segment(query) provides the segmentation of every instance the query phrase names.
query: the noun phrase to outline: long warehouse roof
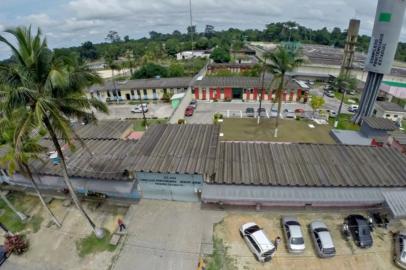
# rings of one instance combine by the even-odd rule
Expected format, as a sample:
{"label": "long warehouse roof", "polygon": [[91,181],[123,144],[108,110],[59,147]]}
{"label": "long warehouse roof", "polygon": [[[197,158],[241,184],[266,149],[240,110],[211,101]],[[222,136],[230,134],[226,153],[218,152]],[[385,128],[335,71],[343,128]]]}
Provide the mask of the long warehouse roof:
{"label": "long warehouse roof", "polygon": [[392,149],[363,146],[304,144],[287,144],[232,142],[221,142],[217,149],[217,159],[215,172],[210,179],[206,179],[206,183],[219,184],[258,185],[267,186],[293,186],[302,187],[306,186],[317,187],[406,187],[406,156]]}

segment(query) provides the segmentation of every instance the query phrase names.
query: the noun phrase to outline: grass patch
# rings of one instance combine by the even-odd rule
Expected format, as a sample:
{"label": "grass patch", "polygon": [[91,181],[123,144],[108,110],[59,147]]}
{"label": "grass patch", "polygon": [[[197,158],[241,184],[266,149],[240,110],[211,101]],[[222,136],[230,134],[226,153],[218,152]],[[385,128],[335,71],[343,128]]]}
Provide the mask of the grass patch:
{"label": "grass patch", "polygon": [[32,217],[29,223],[32,228],[33,233],[37,233],[40,230],[42,222],[44,221],[44,218],[40,216],[36,216],[38,215]]}
{"label": "grass patch", "polygon": [[[228,141],[264,141],[287,142],[318,143],[334,144],[335,142],[329,133],[332,127],[328,125],[318,125],[312,122],[301,120],[300,121],[294,120],[280,120],[278,137],[274,139],[275,119],[262,119],[260,124],[258,125],[256,119],[239,119],[224,119],[221,129],[224,134],[223,140]],[[310,128],[307,124],[313,124],[315,128]]]}
{"label": "grass patch", "polygon": [[[359,96],[355,95],[349,95],[347,94],[344,99],[344,103],[348,105],[354,104],[358,104],[359,102]],[[335,91],[335,95],[336,99],[339,99],[337,100],[341,101],[343,95],[344,94],[338,91]],[[355,103],[353,102],[349,102],[349,100],[351,100],[355,101]]]}
{"label": "grass patch", "polygon": [[[145,127],[143,124],[143,119],[138,119],[134,121],[133,130],[136,131],[145,131]],[[159,124],[163,124],[167,123],[168,120],[166,119],[147,119],[147,124],[149,127],[155,125]]]}
{"label": "grass patch", "polygon": [[222,239],[213,236],[213,253],[209,256],[206,259],[208,263],[207,264],[207,270],[217,270],[221,269],[228,270],[236,269],[234,262],[234,261],[227,253],[229,248],[225,246]]}
{"label": "grass patch", "polygon": [[[14,233],[20,232],[30,226],[35,230],[40,225],[42,221],[42,217],[33,216],[32,218],[25,222],[22,222],[19,218],[7,205],[4,201],[0,199],[0,208],[4,211],[0,218],[0,223],[4,224],[8,229]],[[39,202],[35,197],[31,196],[27,196],[21,193],[9,193],[7,197],[13,206],[19,211],[27,215]]]}
{"label": "grass patch", "polygon": [[[349,130],[358,131],[360,130],[360,126],[352,122],[351,119],[354,116],[350,114],[341,114],[339,118],[337,129],[344,130]],[[330,118],[329,121],[331,126],[333,127],[334,125],[335,120],[334,118]]]}
{"label": "grass patch", "polygon": [[98,239],[95,235],[94,233],[86,237],[81,239],[76,242],[76,248],[78,252],[78,255],[83,258],[84,257],[90,254],[92,254],[107,251],[112,252],[117,248],[109,243],[110,241],[111,235],[107,230],[104,239]]}

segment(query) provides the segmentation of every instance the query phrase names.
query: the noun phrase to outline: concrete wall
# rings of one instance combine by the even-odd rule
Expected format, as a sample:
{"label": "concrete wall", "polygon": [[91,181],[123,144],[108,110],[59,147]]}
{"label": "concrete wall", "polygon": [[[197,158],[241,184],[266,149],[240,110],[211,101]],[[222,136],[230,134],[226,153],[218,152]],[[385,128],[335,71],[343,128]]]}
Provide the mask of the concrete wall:
{"label": "concrete wall", "polygon": [[[75,178],[71,178],[71,181],[76,191],[80,193],[85,194],[90,191],[95,192],[103,193],[111,197],[119,198],[134,199],[139,199],[140,197],[136,181],[122,181],[100,180],[93,179]],[[66,187],[66,186],[62,178],[57,176],[41,176],[34,178],[38,184],[41,190],[42,189],[60,191]],[[10,184],[22,186],[27,187],[32,187],[31,181],[27,179],[23,176],[19,174],[15,174],[10,180]]]}
{"label": "concrete wall", "polygon": [[136,174],[139,184],[139,188],[143,198],[154,199],[159,199],[179,201],[192,201],[196,202],[199,201],[199,195],[202,188],[203,181],[203,177],[200,175],[178,174],[168,174],[154,173],[140,172]]}
{"label": "concrete wall", "polygon": [[378,137],[382,137],[387,135],[387,132],[383,130],[379,130],[371,128],[370,126],[364,123],[361,126],[361,133],[369,138]]}

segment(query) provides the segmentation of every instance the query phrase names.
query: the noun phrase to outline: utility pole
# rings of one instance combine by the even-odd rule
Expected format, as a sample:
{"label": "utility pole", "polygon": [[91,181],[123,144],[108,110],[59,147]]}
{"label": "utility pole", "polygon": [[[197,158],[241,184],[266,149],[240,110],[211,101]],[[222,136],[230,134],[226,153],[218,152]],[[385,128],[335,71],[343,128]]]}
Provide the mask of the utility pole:
{"label": "utility pole", "polygon": [[192,0],[189,0],[189,4],[190,22],[190,26],[191,50],[192,69],[192,73],[194,70],[194,60],[193,62],[194,54],[194,32],[193,25],[192,8]]}
{"label": "utility pole", "polygon": [[262,104],[264,88],[265,71],[266,65],[266,58],[264,58],[263,68],[262,72],[261,87],[260,100],[259,104],[258,115],[257,123],[259,126],[260,122],[261,114]]}
{"label": "utility pole", "polygon": [[347,91],[347,85],[348,87],[347,82],[343,82],[345,83],[344,88],[343,94],[341,99],[339,107],[336,118],[334,124],[334,128],[337,128],[338,127],[339,119],[341,114],[342,108]]}
{"label": "utility pole", "polygon": [[139,99],[140,103],[140,107],[143,115],[143,122],[145,126],[146,131],[148,129],[148,125],[144,110],[144,108],[141,97],[141,89],[140,92]]}

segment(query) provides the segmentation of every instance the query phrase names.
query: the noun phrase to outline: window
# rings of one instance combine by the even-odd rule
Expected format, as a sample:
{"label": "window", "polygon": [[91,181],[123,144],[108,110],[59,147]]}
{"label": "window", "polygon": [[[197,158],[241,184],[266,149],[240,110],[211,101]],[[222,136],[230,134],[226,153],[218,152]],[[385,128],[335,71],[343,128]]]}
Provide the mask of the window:
{"label": "window", "polygon": [[258,246],[255,241],[254,241],[250,235],[245,236],[247,237],[247,238],[258,253],[260,253],[260,250]]}
{"label": "window", "polygon": [[398,115],[395,115],[392,117],[397,118],[398,118]]}
{"label": "window", "polygon": [[99,90],[96,90],[96,95],[99,96],[100,96],[100,94]]}
{"label": "window", "polygon": [[220,91],[223,95],[224,93],[224,88],[221,88]]}
{"label": "window", "polygon": [[121,90],[118,90],[118,96],[122,97],[121,96]]}
{"label": "window", "polygon": [[152,89],[153,94],[156,95],[156,89]]}
{"label": "window", "polygon": [[167,94],[167,89],[165,87],[163,90],[164,95],[165,94]]}
{"label": "window", "polygon": [[110,97],[111,97],[110,91],[107,91],[107,96]]}
{"label": "window", "polygon": [[138,96],[141,96],[141,90],[139,89],[136,90]]}
{"label": "window", "polygon": [[390,114],[386,114],[385,118],[386,116],[388,119],[391,115]]}
{"label": "window", "polygon": [[131,93],[132,94],[130,95],[135,96],[134,90],[132,88]]}
{"label": "window", "polygon": [[143,92],[144,96],[147,96],[147,89],[143,89]]}

